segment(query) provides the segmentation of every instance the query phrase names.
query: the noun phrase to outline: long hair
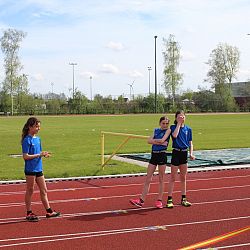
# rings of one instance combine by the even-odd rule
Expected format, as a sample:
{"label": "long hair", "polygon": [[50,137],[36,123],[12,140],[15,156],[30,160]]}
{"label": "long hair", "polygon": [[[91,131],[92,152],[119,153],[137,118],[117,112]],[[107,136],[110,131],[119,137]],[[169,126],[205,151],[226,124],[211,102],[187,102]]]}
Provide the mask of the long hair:
{"label": "long hair", "polygon": [[21,140],[21,144],[23,142],[24,138],[28,135],[29,131],[29,128],[34,126],[35,125],[36,125],[41,122],[35,117],[30,117],[25,124],[22,130]]}
{"label": "long hair", "polygon": [[177,123],[176,119],[179,114],[184,114],[185,116],[185,112],[182,110],[178,110],[175,114],[175,119],[174,124],[177,125]]}

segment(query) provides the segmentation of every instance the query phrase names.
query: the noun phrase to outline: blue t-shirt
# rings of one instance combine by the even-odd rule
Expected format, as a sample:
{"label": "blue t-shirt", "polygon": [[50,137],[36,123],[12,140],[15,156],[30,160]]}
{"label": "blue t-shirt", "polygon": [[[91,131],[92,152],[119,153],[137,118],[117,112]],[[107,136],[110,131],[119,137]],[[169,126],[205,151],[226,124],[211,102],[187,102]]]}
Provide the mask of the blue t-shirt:
{"label": "blue t-shirt", "polygon": [[[42,150],[41,141],[39,137],[33,137],[29,135],[27,135],[24,139],[22,143],[22,150],[23,154],[30,154],[28,155],[40,154]],[[25,160],[25,172],[41,172],[42,170],[42,161],[41,157],[40,157],[29,160]]]}
{"label": "blue t-shirt", "polygon": [[[163,130],[160,128],[155,128],[154,131],[154,135],[153,139],[162,139],[164,136],[167,130]],[[167,146],[161,145],[157,145],[153,144],[152,147],[152,151],[159,151],[166,150],[167,148]],[[165,140],[168,141],[169,141],[170,137],[170,136]]]}
{"label": "blue t-shirt", "polygon": [[183,126],[185,127],[180,127],[179,133],[176,139],[172,135],[176,127],[176,125],[171,125],[170,127],[171,131],[172,141],[172,146],[173,148],[182,149],[186,149],[190,147],[190,143],[188,142],[192,141],[192,129],[186,125]]}

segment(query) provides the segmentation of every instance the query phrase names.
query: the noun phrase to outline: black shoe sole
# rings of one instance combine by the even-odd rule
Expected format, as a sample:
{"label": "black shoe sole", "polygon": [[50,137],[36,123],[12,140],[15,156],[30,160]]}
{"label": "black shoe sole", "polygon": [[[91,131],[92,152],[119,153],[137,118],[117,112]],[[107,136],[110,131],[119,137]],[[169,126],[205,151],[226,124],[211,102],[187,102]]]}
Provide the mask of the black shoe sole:
{"label": "black shoe sole", "polygon": [[131,204],[140,208],[142,208],[142,206],[137,204],[130,201]]}

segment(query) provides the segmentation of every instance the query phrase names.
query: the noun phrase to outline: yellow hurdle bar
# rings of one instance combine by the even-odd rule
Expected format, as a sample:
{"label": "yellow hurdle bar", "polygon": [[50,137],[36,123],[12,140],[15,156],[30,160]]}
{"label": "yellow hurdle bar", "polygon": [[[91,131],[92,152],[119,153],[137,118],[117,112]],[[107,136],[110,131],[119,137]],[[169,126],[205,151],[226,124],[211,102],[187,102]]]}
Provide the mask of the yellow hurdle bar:
{"label": "yellow hurdle bar", "polygon": [[[150,137],[148,136],[147,136],[131,134],[120,133],[108,132],[101,131],[101,165],[103,170],[104,168],[104,167],[110,160],[118,151],[121,147],[127,143],[130,138],[134,138],[147,139]],[[123,136],[127,137],[113,152],[108,158],[105,162],[104,160],[105,142],[105,134],[109,135],[118,136]]]}

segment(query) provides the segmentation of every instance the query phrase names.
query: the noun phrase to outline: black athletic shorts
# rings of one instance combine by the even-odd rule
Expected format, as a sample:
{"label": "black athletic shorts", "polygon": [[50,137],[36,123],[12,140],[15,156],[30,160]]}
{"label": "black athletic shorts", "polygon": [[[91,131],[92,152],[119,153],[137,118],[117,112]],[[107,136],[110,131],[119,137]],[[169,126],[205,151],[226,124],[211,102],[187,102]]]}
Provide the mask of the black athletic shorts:
{"label": "black athletic shorts", "polygon": [[34,176],[39,177],[43,176],[43,172],[42,171],[40,172],[25,172],[25,175],[30,176]]}
{"label": "black athletic shorts", "polygon": [[183,164],[187,164],[187,159],[188,153],[187,149],[186,151],[178,151],[174,149],[172,151],[171,165],[178,166]]}
{"label": "black athletic shorts", "polygon": [[156,165],[154,166],[161,165],[166,165],[167,163],[167,153],[165,152],[152,152],[151,154],[151,158],[149,162],[151,164]]}

